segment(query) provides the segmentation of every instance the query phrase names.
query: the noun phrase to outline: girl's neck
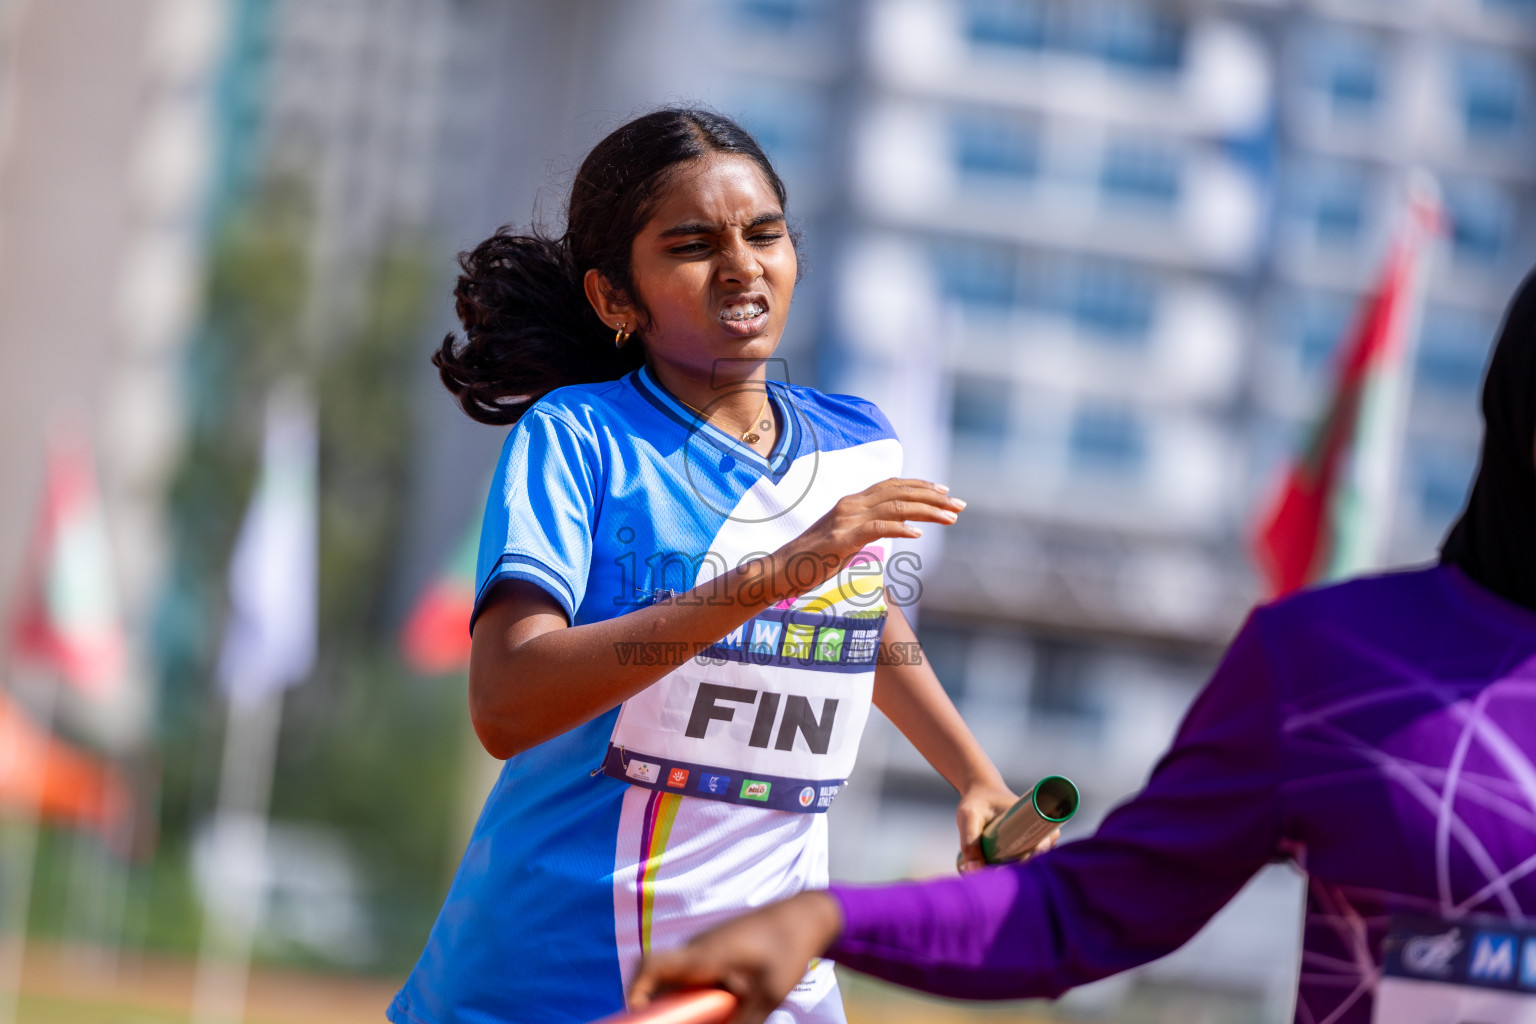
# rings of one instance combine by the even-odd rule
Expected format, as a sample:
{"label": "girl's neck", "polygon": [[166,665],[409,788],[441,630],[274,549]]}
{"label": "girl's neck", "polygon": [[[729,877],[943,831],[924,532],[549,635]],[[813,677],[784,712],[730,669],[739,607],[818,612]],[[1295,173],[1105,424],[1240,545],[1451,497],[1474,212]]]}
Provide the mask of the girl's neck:
{"label": "girl's neck", "polygon": [[648,361],[649,370],[667,391],[717,428],[759,450],[769,449],[777,430],[771,404],[768,400],[765,366],[760,363],[745,376],[721,380],[700,379],[697,375]]}

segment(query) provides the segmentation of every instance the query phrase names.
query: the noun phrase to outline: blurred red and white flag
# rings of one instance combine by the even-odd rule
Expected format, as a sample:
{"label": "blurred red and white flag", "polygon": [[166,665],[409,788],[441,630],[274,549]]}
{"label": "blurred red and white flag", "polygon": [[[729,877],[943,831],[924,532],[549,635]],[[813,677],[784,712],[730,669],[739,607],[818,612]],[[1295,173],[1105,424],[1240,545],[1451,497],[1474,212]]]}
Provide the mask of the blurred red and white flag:
{"label": "blurred red and white flag", "polygon": [[126,644],[118,608],[110,547],[85,428],[71,423],[57,430],[49,445],[43,501],[23,577],[21,592],[10,626],[12,654],[17,662],[47,669],[88,695],[107,697],[123,685],[126,672]]}
{"label": "blurred red and white flag", "polygon": [[317,486],[318,448],[316,413],[312,402],[300,387],[293,385],[277,388],[268,400],[262,462],[257,485],[239,534],[230,567],[230,607],[218,669],[219,682],[233,702],[248,705],[305,680],[314,666],[317,638],[318,590],[318,509]]}
{"label": "blurred red and white flag", "polygon": [[1411,343],[1422,292],[1423,263],[1441,222],[1437,188],[1425,177],[1410,187],[1403,224],[1394,239],[1378,284],[1364,300],[1351,333],[1340,347],[1336,360],[1333,390],[1303,450],[1289,468],[1258,523],[1253,554],[1274,598],[1314,582],[1338,579],[1383,567],[1392,519],[1411,382]]}

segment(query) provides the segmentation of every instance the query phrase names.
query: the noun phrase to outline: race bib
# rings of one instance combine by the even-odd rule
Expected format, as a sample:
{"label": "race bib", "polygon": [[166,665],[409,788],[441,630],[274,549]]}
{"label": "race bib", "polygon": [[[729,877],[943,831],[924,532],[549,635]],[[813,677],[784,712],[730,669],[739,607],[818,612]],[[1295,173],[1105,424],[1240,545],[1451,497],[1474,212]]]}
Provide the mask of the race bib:
{"label": "race bib", "polygon": [[1518,926],[1499,918],[1470,918],[1454,921],[1417,917],[1395,917],[1384,945],[1383,976],[1377,987],[1373,1018],[1375,1024],[1536,1024],[1536,929]]}
{"label": "race bib", "polygon": [[764,611],[714,644],[688,657],[687,662],[624,704],[611,738],[604,771],[633,784],[771,809],[813,813],[826,811],[851,772],[871,703],[873,680],[886,615],[883,599],[875,607],[857,608],[859,597],[879,599],[882,577],[867,570],[883,556],[883,548],[867,548],[853,564],[863,573],[801,602]]}
{"label": "race bib", "polygon": [[[604,763],[606,774],[634,785],[767,809],[809,813],[825,812],[851,772],[868,715],[886,615],[886,587],[892,576],[890,541],[880,540],[864,547],[834,576],[800,597],[763,610],[728,635],[700,650],[648,649],[618,652],[620,657],[665,658],[672,671],[622,705]],[[745,496],[712,543],[694,578],[696,587],[796,538],[840,499],[899,473],[902,450],[892,438],[841,451],[817,453],[796,463],[777,483],[765,481]]]}

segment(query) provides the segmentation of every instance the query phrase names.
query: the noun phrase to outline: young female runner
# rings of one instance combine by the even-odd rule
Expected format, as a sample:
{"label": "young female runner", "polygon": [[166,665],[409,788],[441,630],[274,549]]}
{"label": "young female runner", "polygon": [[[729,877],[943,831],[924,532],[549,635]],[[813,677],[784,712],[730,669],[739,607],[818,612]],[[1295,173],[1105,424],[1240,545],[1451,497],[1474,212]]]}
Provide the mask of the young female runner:
{"label": "young female runner", "polygon": [[[902,449],[882,413],[867,401],[769,381],[764,371],[783,334],[799,269],[781,181],[754,140],[732,121],[705,111],[666,108],[631,121],[596,145],[575,176],[564,236],[496,234],[464,257],[456,296],[466,341],[446,340],[433,360],[466,412],[485,423],[511,423],[482,527],[470,678],[471,717],[485,748],[508,762],[492,792],[422,957],[388,1014],[398,1024],[588,1021],[623,1008],[625,981],[644,952],[671,947],[713,921],[827,882],[825,812],[846,780],[872,700],[958,791],[961,850],[976,863],[979,828],[1015,799],[916,653],[915,635],[883,587],[890,540],[920,535],[916,523],[952,524],[964,505],[938,485],[899,477]],[[841,1022],[843,1012],[829,963],[817,962],[796,985],[778,1021]]]}
{"label": "young female runner", "polygon": [[934,993],[982,999],[1048,996],[1164,956],[1188,940],[1267,862],[1291,857],[1310,875],[1295,1019],[1299,1024],[1429,1024],[1458,1020],[1505,1024],[1536,1019],[1536,598],[1536,281],[1532,275],[1513,302],[1485,380],[1483,458],[1466,510],[1444,544],[1439,564],[1310,590],[1254,611],[1142,792],[1112,813],[1094,835],[1026,864],[978,872],[958,880],[805,893],[722,926],[644,964],[633,987],[637,1005],[666,987],[723,986],[743,1002],[730,1024],[761,1022],[811,958],[826,953],[859,970]]}

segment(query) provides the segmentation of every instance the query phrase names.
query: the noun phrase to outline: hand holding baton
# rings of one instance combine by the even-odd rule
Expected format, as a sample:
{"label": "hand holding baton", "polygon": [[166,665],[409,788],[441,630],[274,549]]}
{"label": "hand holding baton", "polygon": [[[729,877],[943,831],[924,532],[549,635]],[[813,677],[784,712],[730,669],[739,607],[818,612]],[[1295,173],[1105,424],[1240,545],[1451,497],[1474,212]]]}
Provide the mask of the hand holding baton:
{"label": "hand holding baton", "polygon": [[[1051,775],[1043,778],[1024,796],[1005,812],[987,824],[981,833],[980,842],[983,857],[988,865],[1017,861],[1035,851],[1040,842],[1075,814],[1080,804],[1080,795],[1076,785],[1063,776]],[[963,859],[957,855],[957,868]]]}
{"label": "hand holding baton", "polygon": [[725,1024],[736,1010],[738,1003],[736,996],[721,989],[701,989],[660,996],[645,1009],[621,1012],[602,1019],[594,1024]]}

